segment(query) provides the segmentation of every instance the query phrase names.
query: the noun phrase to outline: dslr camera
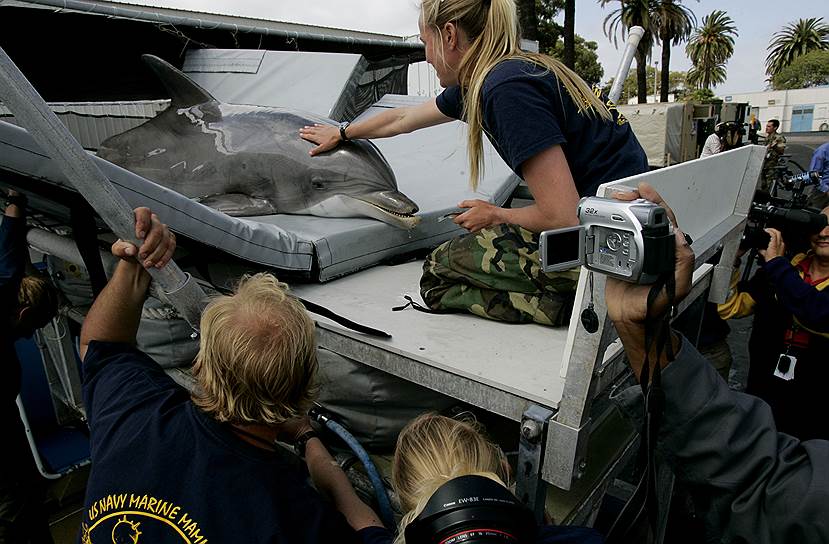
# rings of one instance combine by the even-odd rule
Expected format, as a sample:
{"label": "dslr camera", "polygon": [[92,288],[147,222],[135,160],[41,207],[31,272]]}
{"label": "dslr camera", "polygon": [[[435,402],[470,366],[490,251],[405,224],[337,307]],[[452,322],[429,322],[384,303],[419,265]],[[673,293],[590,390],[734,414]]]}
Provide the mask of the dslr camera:
{"label": "dslr camera", "polygon": [[641,284],[652,284],[664,273],[672,271],[675,263],[675,241],[672,227],[664,208],[643,199],[628,202],[598,197],[585,197],[580,200],[577,211],[580,226],[544,231],[540,236],[540,249],[543,272],[559,271],[581,265],[590,270],[629,282]]}

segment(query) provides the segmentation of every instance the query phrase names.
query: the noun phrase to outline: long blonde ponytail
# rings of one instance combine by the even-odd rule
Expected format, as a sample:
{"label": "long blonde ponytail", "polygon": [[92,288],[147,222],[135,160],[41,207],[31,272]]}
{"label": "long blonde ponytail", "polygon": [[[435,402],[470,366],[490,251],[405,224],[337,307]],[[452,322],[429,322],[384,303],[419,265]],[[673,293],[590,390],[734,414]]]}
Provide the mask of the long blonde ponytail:
{"label": "long blonde ponytail", "polygon": [[509,478],[507,464],[500,448],[485,438],[476,422],[470,420],[462,421],[431,413],[419,416],[405,427],[399,435],[392,467],[393,486],[398,495],[404,513],[396,542],[400,544],[404,542],[405,527],[423,510],[430,497],[441,485],[454,478],[467,475],[479,475],[489,478],[507,487]]}
{"label": "long blonde ponytail", "polygon": [[458,68],[458,76],[463,96],[464,109],[463,116],[468,125],[468,155],[471,185],[474,191],[484,170],[481,92],[486,75],[501,61],[514,58],[527,60],[551,72],[563,85],[580,112],[592,116],[596,115],[610,122],[612,116],[606,105],[577,74],[552,57],[535,53],[524,52],[520,48],[517,13],[514,0],[421,0],[421,15],[424,25],[438,32],[447,22],[455,22],[466,34],[470,44]]}

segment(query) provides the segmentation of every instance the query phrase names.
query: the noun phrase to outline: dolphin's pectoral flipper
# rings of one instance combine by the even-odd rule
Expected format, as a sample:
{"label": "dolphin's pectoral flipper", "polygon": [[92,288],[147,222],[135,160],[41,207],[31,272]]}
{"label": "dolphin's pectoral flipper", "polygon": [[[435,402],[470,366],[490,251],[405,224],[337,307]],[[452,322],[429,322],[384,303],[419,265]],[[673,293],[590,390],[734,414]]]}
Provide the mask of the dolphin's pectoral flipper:
{"label": "dolphin's pectoral flipper", "polygon": [[268,215],[277,213],[277,210],[269,200],[260,198],[255,198],[245,194],[237,193],[224,193],[195,198],[197,202],[232,216],[251,216]]}

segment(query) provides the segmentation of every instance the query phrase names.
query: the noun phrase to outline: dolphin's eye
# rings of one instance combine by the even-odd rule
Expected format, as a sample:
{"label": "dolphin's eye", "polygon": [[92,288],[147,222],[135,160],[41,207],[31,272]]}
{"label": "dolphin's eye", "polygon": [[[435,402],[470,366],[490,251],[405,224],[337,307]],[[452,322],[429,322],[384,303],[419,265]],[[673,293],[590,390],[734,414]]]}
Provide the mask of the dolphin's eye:
{"label": "dolphin's eye", "polygon": [[312,187],[315,189],[320,190],[324,189],[324,184],[320,181],[313,181],[312,183]]}

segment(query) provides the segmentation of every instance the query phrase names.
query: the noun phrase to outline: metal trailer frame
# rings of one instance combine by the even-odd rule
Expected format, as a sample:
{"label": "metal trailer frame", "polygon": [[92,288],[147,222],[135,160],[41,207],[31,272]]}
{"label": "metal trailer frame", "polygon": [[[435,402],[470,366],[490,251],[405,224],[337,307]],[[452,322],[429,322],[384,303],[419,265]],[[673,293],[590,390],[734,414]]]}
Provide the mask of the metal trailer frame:
{"label": "metal trailer frame", "polygon": [[[613,386],[629,377],[623,349],[613,326],[607,318],[603,292],[606,277],[594,273],[594,307],[600,318],[600,328],[594,335],[586,331],[578,317],[590,302],[587,272],[582,269],[562,360],[563,393],[556,407],[516,393],[506,382],[502,387],[449,369],[415,350],[406,351],[341,327],[323,318],[317,319],[317,337],[321,347],[520,423],[520,446],[517,476],[517,495],[534,507],[539,516],[543,510],[547,483],[563,490],[573,489],[589,469],[587,455],[591,436],[612,418],[610,405],[599,401]],[[694,239],[692,246],[697,262],[691,294],[677,307],[679,315],[702,296],[713,302],[723,302],[727,294],[734,261],[762,164],[764,148],[748,146],[709,158],[689,162],[604,185],[599,190],[599,195],[608,195],[617,187],[635,187],[638,182],[645,181],[656,187],[669,203],[674,203],[679,222]],[[351,290],[361,275],[376,274],[367,281],[379,292],[383,290],[381,273],[372,269],[320,286],[295,286],[294,290],[301,296],[337,310],[342,291]],[[634,435],[627,428],[617,439],[618,454],[608,461],[599,482],[585,500],[595,502],[597,489],[606,487],[620,468],[621,459],[632,454]],[[587,519],[587,515],[574,511],[567,517]],[[705,263],[718,252],[721,258],[713,265]],[[519,334],[503,326],[504,335]]]}
{"label": "metal trailer frame", "polygon": [[[439,325],[457,322],[460,331],[465,331],[473,344],[491,342],[493,336],[502,336],[526,345],[527,337],[557,335],[559,342],[566,334],[559,372],[564,384],[559,403],[545,402],[537,396],[524,394],[512,385],[458,371],[429,358],[435,354],[411,346],[418,345],[417,330],[406,338],[395,330],[398,341],[415,341],[405,349],[345,328],[324,318],[316,318],[318,345],[343,356],[452,397],[486,411],[504,416],[516,422],[520,433],[516,492],[541,516],[546,506],[558,522],[590,524],[607,487],[636,452],[637,436],[606,400],[610,388],[630,379],[621,344],[611,322],[607,318],[603,295],[605,277],[594,273],[594,307],[600,318],[600,330],[592,334],[585,330],[578,316],[590,302],[587,273],[581,272],[570,327],[566,330],[530,325],[514,327],[469,316],[430,316],[412,311],[408,317]],[[675,210],[682,226],[696,238],[692,246],[698,260],[691,292],[678,308],[679,314],[701,297],[717,302],[725,300],[735,256],[762,163],[764,147],[748,146],[734,151],[621,180],[601,187],[600,194],[608,194],[617,187],[632,187],[639,181],[651,182],[670,202],[679,202]],[[325,284],[293,286],[296,294],[333,308],[354,302],[338,300],[354,281],[365,283],[368,289],[382,292],[381,279],[394,284],[402,272],[419,277],[419,263],[409,263],[398,268],[375,267]],[[32,248],[84,266],[84,261],[72,241],[34,228],[28,235]],[[63,397],[77,398],[77,380],[71,378],[72,368],[58,369]],[[698,200],[720,200],[720,216]],[[58,368],[62,359],[52,353],[62,346],[49,346],[50,359]],[[415,289],[411,283],[395,287],[397,294]],[[536,356],[553,364],[555,353],[540,353]],[[718,264],[705,264],[718,250],[722,252]],[[690,215],[701,208],[706,210],[700,219]],[[710,179],[718,179],[718,187],[711,191]],[[374,324],[384,316],[375,312]],[[184,386],[188,380],[173,376]],[[434,321],[439,317],[449,321]]]}

